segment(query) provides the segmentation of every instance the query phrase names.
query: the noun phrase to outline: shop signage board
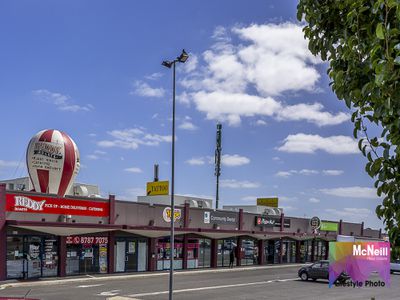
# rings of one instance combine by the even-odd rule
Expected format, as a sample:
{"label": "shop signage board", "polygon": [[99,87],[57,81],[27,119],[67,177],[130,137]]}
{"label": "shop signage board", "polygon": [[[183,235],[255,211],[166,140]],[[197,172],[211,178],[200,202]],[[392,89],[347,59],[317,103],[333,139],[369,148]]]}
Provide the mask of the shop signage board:
{"label": "shop signage board", "polygon": [[52,214],[75,215],[85,216],[102,217],[109,217],[109,202],[91,201],[79,200],[64,198],[54,198],[42,196],[11,194],[6,194],[6,212],[18,212],[31,213]]}
{"label": "shop signage board", "polygon": [[338,223],[332,222],[326,222],[322,221],[320,226],[320,230],[323,231],[328,231],[337,232],[338,230]]}
{"label": "shop signage board", "polygon": [[[163,211],[163,218],[165,222],[171,222],[171,208],[169,207],[165,207]],[[181,214],[181,209],[174,208],[174,221],[180,220],[181,218],[182,212]]]}
{"label": "shop signage board", "polygon": [[278,205],[278,197],[269,197],[265,198],[257,198],[257,205],[260,206],[276,207],[277,209]]}
{"label": "shop signage board", "polygon": [[225,224],[230,225],[236,225],[237,223],[237,214],[235,213],[229,213],[214,211],[208,211],[204,212],[204,223],[207,224],[221,224],[221,225]]}
{"label": "shop signage board", "polygon": [[[281,225],[281,218],[278,216],[256,216],[255,219],[255,224],[256,226],[269,227],[280,227]],[[289,228],[291,223],[290,224],[290,219],[284,218],[284,228]]]}
{"label": "shop signage board", "polygon": [[317,217],[315,216],[310,219],[310,223],[311,229],[315,231],[315,230],[319,229],[321,225],[321,220]]}
{"label": "shop signage board", "polygon": [[67,236],[66,239],[66,244],[108,244],[108,237],[94,236]]}
{"label": "shop signage board", "polygon": [[169,193],[169,181],[158,181],[154,182],[148,182],[146,186],[147,196],[162,195],[168,195]]}

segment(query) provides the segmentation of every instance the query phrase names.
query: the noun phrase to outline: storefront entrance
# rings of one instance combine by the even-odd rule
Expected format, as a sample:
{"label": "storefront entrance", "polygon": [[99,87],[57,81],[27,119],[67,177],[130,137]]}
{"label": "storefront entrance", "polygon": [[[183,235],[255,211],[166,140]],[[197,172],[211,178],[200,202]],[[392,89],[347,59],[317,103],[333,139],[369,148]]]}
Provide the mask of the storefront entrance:
{"label": "storefront entrance", "polygon": [[50,236],[35,236],[28,235],[24,236],[7,236],[7,278],[24,279],[44,277],[53,276],[57,276],[58,260],[58,245],[56,237]]}
{"label": "storefront entrance", "polygon": [[[229,239],[218,240],[217,253],[217,266],[220,267],[229,267],[230,259],[230,253],[231,251],[235,251],[235,249],[237,246],[237,240],[233,238]],[[235,256],[235,261],[234,265],[236,265],[236,260],[237,258]]]}
{"label": "storefront entrance", "polygon": [[108,269],[107,264],[107,251],[108,237],[100,237],[76,236],[74,237],[67,237],[67,250],[66,273],[68,275],[88,274],[99,273],[107,273]]}
{"label": "storefront entrance", "polygon": [[[166,270],[170,269],[170,263],[171,247],[169,238],[159,238],[157,244],[157,270]],[[174,242],[174,250],[172,255],[174,255],[174,269],[183,269],[183,241],[182,237],[177,237]]]}
{"label": "storefront entrance", "polygon": [[127,238],[117,238],[115,245],[115,272],[126,272],[147,271],[147,243],[145,239]]}

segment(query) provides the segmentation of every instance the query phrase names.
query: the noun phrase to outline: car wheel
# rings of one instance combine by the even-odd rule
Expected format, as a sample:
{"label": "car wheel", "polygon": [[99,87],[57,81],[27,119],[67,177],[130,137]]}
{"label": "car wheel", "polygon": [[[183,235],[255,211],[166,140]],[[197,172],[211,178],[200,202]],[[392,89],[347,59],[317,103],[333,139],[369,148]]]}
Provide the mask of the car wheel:
{"label": "car wheel", "polygon": [[300,277],[302,281],[307,281],[308,279],[308,274],[306,272],[302,272],[304,273],[301,273]]}

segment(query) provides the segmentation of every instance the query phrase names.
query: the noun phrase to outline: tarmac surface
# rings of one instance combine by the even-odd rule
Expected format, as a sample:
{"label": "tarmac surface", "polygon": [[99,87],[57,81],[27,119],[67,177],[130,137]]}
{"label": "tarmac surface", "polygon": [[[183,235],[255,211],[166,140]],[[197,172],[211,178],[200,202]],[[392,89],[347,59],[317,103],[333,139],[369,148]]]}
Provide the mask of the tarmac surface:
{"label": "tarmac surface", "polygon": [[[301,265],[281,265],[266,267],[249,267],[229,269],[213,269],[190,271],[179,271],[174,274],[174,299],[202,300],[207,299],[339,299],[400,299],[400,274],[391,274],[391,287],[371,287],[355,288],[350,286],[329,288],[326,280],[301,282],[296,274]],[[28,293],[28,297],[44,300],[91,299],[127,300],[140,299],[168,299],[168,293],[169,275],[167,271],[160,273],[152,273],[128,274],[109,276],[95,276],[75,277],[66,279],[42,280],[26,282],[7,281],[0,284],[0,297],[14,296],[21,297]],[[379,277],[374,273],[369,280],[373,282],[379,282]]]}

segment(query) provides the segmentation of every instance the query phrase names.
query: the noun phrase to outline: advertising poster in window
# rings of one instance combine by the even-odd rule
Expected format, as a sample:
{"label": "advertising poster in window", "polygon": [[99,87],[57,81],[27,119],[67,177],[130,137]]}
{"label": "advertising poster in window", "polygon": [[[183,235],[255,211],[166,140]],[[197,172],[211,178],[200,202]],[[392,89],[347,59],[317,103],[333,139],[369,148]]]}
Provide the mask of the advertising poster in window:
{"label": "advertising poster in window", "polygon": [[107,245],[100,245],[99,248],[99,261],[100,273],[107,273]]}

